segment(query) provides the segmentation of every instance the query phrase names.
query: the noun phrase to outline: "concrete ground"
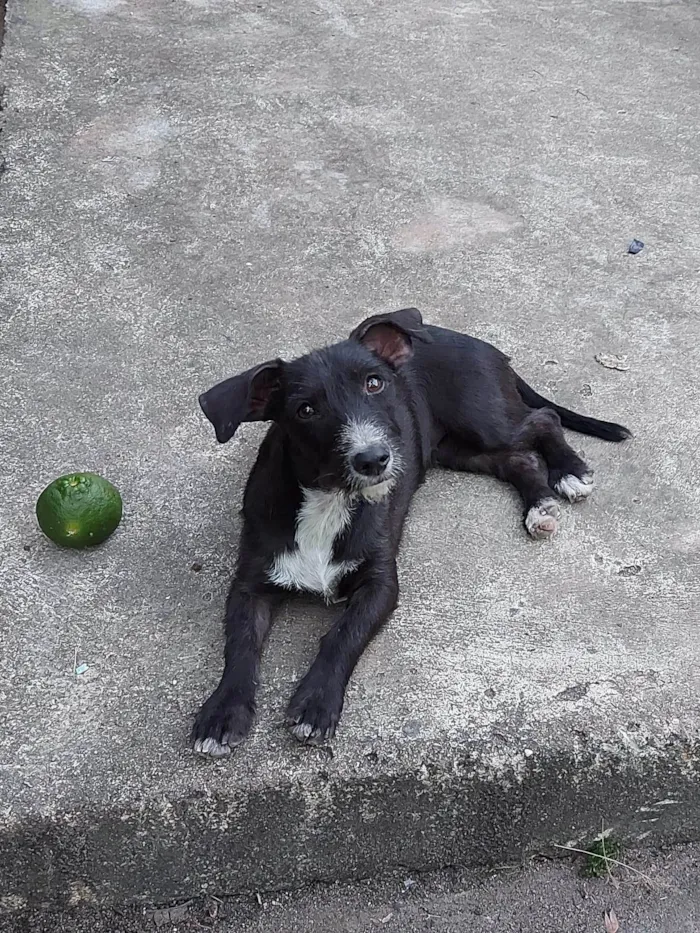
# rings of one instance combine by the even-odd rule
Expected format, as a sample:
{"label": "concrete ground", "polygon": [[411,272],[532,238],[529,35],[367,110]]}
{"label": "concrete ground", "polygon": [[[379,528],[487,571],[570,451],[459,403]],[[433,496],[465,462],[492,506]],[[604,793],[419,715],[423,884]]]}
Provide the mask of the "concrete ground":
{"label": "concrete ground", "polygon": [[[569,841],[580,845],[605,826],[632,843],[700,840],[698,609],[700,372],[699,307],[700,17],[693,2],[446,0],[401,5],[369,0],[130,0],[9,0],[3,61],[4,101],[0,440],[6,477],[0,534],[0,897],[7,912],[32,904],[152,902],[406,871],[509,862]],[[240,494],[262,430],[248,425],[229,446],[219,448],[195,401],[198,393],[219,379],[277,354],[287,357],[342,336],[367,312],[418,305],[428,320],[497,342],[529,381],[564,404],[630,425],[636,437],[621,447],[576,437],[597,471],[598,490],[589,504],[566,509],[560,536],[544,546],[526,539],[512,493],[484,478],[434,473],[416,498],[401,555],[402,605],[356,669],[338,737],[329,751],[299,748],[279,725],[285,703],[331,613],[310,602],[289,603],[266,648],[258,729],[230,762],[199,761],[186,745],[192,715],[220,676],[222,603],[235,556]],[[124,493],[125,521],[107,545],[86,554],[59,550],[41,536],[32,513],[36,497],[50,479],[74,468],[101,471]],[[632,236],[647,244],[636,257],[626,252]],[[609,369],[609,355],[625,357],[627,369]]]}
{"label": "concrete ground", "polygon": [[151,933],[155,930],[171,933],[343,933],[489,933],[542,933],[549,930],[570,933],[606,933],[605,914],[614,933],[695,933],[700,927],[700,853],[697,847],[683,847],[676,851],[624,855],[628,868],[617,868],[611,878],[593,879],[586,877],[582,866],[563,863],[533,863],[525,869],[503,867],[490,871],[447,870],[425,874],[406,873],[350,884],[317,885],[293,893],[264,895],[251,893],[233,898],[196,898],[179,904],[114,910],[85,907],[53,913],[32,912],[9,919],[5,933]]}

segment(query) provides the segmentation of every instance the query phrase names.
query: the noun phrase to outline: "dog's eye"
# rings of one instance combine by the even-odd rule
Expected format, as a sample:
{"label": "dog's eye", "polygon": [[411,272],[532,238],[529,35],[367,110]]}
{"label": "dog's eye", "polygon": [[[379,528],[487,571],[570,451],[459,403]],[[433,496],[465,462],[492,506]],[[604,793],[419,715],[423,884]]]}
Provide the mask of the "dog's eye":
{"label": "dog's eye", "polygon": [[385,385],[384,381],[380,376],[372,374],[366,378],[365,387],[368,394],[375,394],[382,391]]}
{"label": "dog's eye", "polygon": [[297,410],[297,417],[303,420],[307,420],[314,416],[316,410],[308,403],[302,403]]}

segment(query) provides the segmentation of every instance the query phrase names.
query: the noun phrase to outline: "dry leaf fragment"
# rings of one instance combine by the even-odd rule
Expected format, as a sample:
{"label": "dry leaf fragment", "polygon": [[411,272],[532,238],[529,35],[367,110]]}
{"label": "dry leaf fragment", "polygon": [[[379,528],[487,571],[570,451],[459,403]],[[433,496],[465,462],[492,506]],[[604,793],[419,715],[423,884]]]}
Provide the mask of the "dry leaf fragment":
{"label": "dry leaf fragment", "polygon": [[620,927],[614,911],[610,910],[605,912],[604,917],[604,924],[606,933],[618,933]]}
{"label": "dry leaf fragment", "polygon": [[603,353],[595,354],[595,360],[601,365],[606,368],[619,371],[628,371],[630,367],[627,361],[627,357]]}

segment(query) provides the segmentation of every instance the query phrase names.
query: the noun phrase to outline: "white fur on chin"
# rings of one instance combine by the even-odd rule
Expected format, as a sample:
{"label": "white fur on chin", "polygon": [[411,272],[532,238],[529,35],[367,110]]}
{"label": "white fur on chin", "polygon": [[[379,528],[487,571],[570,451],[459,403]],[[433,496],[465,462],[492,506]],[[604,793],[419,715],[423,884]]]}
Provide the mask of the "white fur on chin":
{"label": "white fur on chin", "polygon": [[376,503],[384,499],[392,489],[395,483],[395,477],[391,478],[376,484],[364,487],[359,490],[360,497],[371,503]]}

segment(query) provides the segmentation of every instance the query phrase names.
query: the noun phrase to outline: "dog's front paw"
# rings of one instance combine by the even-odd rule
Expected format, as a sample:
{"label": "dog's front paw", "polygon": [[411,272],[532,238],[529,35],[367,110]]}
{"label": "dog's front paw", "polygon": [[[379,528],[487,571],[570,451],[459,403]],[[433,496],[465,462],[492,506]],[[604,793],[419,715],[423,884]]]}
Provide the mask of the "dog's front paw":
{"label": "dog's front paw", "polygon": [[233,749],[243,741],[250,731],[254,720],[254,709],[252,704],[242,702],[240,698],[232,695],[230,691],[218,688],[203,705],[197,716],[192,730],[191,739],[195,753],[217,757],[223,757],[229,755]]}
{"label": "dog's front paw", "polygon": [[319,675],[310,672],[300,683],[287,709],[286,722],[292,734],[303,744],[320,744],[334,736],[343,707],[344,689],[332,684],[331,676],[327,674]]}

